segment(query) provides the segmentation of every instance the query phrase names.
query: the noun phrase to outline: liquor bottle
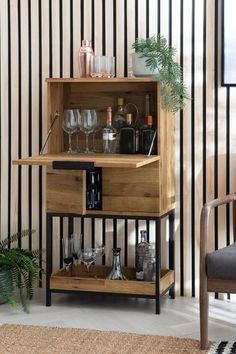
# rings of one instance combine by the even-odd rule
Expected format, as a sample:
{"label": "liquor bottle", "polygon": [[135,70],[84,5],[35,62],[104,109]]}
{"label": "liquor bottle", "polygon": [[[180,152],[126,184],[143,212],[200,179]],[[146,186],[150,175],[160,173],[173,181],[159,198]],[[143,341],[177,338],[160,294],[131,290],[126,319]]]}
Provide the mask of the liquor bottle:
{"label": "liquor bottle", "polygon": [[[141,132],[141,149],[140,149],[142,154],[147,155],[152,145],[151,153],[152,154],[156,154],[156,137],[154,138],[155,133],[156,132],[152,124],[153,124],[153,120],[151,115],[150,115],[148,116],[147,117],[147,124],[142,127]],[[153,144],[152,144],[153,140],[154,139],[154,142]]]}
{"label": "liquor bottle", "polygon": [[109,107],[107,109],[107,122],[106,126],[103,130],[103,149],[104,153],[115,153],[116,151],[116,130],[112,125],[112,109],[113,108]]}
{"label": "liquor bottle", "polygon": [[100,175],[99,171],[95,170],[93,171],[88,171],[87,176],[87,209],[93,210],[97,210],[101,209],[101,197],[100,188],[101,190],[100,181]]}
{"label": "liquor bottle", "polygon": [[150,114],[150,94],[148,93],[146,93],[145,98],[145,117],[149,116]]}
{"label": "liquor bottle", "polygon": [[124,98],[120,97],[118,97],[117,102],[117,110],[114,115],[113,118],[113,125],[117,132],[116,143],[116,151],[117,153],[121,152],[119,151],[120,143],[119,145],[120,137],[120,132],[121,128],[125,126],[126,122],[125,116],[124,105]]}
{"label": "liquor bottle", "polygon": [[120,153],[123,154],[131,154],[136,153],[136,141],[137,137],[136,134],[136,130],[134,126],[132,126],[132,115],[131,113],[127,113],[126,116],[126,126],[122,127],[120,131]]}
{"label": "liquor bottle", "polygon": [[147,241],[147,231],[145,230],[140,230],[141,240],[137,245],[136,248],[136,279],[138,280],[142,280],[144,279],[143,264],[144,259],[149,249],[149,244]]}
{"label": "liquor bottle", "polygon": [[149,249],[146,253],[146,254],[143,261],[143,277],[144,281],[148,281],[155,282],[156,280],[156,263],[155,250],[155,246],[154,244],[150,244]]}
{"label": "liquor bottle", "polygon": [[82,45],[80,49],[79,50],[79,61],[80,77],[89,77],[91,76],[93,61],[93,50],[91,44],[91,40],[82,40]]}

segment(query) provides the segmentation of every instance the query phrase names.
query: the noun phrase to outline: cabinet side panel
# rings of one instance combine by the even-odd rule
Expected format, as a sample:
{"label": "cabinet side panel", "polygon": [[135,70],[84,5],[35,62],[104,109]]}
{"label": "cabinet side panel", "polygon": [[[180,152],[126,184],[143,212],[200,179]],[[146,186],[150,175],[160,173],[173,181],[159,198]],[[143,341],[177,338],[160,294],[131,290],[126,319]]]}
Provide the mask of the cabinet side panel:
{"label": "cabinet side panel", "polygon": [[158,96],[158,150],[160,157],[160,194],[161,212],[166,212],[174,208],[175,204],[175,182],[174,178],[175,174],[174,165],[174,115],[170,112],[164,111],[161,107],[161,99],[159,94]]}
{"label": "cabinet side panel", "polygon": [[55,170],[47,166],[47,173],[46,196],[46,206],[47,212],[69,213],[73,213],[84,214],[86,207],[86,198],[85,194],[86,186],[86,171],[70,170]]}
{"label": "cabinet side panel", "polygon": [[157,162],[135,169],[103,168],[103,211],[129,212],[132,211],[139,213],[140,212],[151,212],[149,213],[159,212],[160,208],[159,189],[159,162]]}
{"label": "cabinet side panel", "polygon": [[56,111],[58,111],[60,115],[56,120],[53,126],[51,135],[50,136],[48,142],[47,153],[55,153],[64,151],[64,133],[62,128],[63,112],[64,107],[63,104],[63,83],[47,83],[48,110],[47,124],[48,130],[54,117]]}

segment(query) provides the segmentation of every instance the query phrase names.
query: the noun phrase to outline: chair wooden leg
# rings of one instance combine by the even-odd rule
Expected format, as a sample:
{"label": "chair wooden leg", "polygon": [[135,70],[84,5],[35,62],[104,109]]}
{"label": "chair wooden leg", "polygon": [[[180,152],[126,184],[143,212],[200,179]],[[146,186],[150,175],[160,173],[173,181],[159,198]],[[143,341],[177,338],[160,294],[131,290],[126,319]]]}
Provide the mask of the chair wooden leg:
{"label": "chair wooden leg", "polygon": [[204,289],[200,289],[200,345],[201,349],[207,349],[209,344],[208,341],[208,313],[209,303],[208,294],[206,290]]}

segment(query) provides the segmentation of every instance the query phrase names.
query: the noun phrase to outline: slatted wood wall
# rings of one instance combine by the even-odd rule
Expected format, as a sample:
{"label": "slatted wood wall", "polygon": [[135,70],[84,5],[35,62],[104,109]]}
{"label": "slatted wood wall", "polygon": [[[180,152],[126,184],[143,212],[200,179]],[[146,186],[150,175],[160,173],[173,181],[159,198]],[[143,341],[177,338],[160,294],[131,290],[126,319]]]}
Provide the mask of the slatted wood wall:
{"label": "slatted wood wall", "polygon": [[[176,115],[176,198],[177,202],[176,217],[176,277],[179,294],[193,296],[197,295],[199,244],[199,220],[201,207],[204,202],[235,190],[235,163],[236,141],[235,136],[236,88],[220,87],[221,72],[220,67],[220,30],[221,8],[220,0],[45,0],[1,0],[0,4],[1,36],[0,40],[1,106],[1,232],[2,238],[21,228],[36,228],[36,234],[29,242],[29,246],[45,246],[45,219],[43,211],[45,206],[44,188],[40,186],[45,177],[41,168],[14,167],[10,164],[12,159],[39,153],[45,133],[46,97],[45,77],[76,77],[78,73],[78,50],[83,38],[92,39],[94,49],[97,54],[110,54],[116,57],[117,76],[126,76],[130,69],[130,51],[131,45],[136,37],[144,37],[159,33],[165,35],[170,43],[177,48],[177,58],[183,67],[185,81],[192,99],[188,102],[185,109]],[[230,211],[221,207],[214,215],[212,222],[212,246],[216,248],[230,242]],[[165,263],[165,246],[162,263]],[[60,227],[56,222],[56,231]]]}

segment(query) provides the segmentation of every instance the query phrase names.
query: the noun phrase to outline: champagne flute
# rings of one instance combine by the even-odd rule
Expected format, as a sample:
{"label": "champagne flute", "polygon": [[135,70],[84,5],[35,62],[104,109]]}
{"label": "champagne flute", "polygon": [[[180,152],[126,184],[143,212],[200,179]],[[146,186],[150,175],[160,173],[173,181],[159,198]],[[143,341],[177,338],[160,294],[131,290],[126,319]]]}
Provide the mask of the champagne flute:
{"label": "champagne flute", "polygon": [[63,258],[63,262],[64,262],[66,267],[66,271],[69,271],[70,267],[73,262],[73,253],[72,255],[73,247],[73,242],[72,238],[68,237],[66,237],[62,239],[62,244]]}
{"label": "champagne flute", "polygon": [[78,265],[78,259],[80,255],[81,250],[82,238],[82,234],[73,233],[72,235],[71,233],[72,243],[72,254],[75,261],[75,265]]}
{"label": "champagne flute", "polygon": [[67,153],[74,153],[77,151],[73,151],[72,148],[72,134],[76,132],[78,128],[78,121],[76,117],[75,113],[73,109],[65,109],[63,113],[63,122],[62,127],[64,131],[68,134],[69,138],[69,147]]}

